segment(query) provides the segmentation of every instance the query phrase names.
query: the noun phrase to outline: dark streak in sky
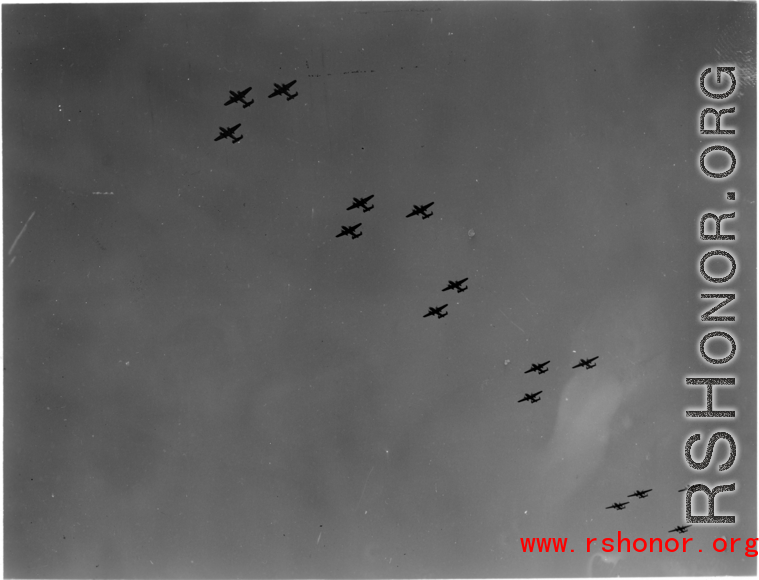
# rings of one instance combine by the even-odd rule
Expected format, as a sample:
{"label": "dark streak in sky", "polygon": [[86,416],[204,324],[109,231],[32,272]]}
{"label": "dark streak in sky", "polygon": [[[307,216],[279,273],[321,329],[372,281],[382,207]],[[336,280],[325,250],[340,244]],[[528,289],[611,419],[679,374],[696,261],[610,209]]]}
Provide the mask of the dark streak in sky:
{"label": "dark streak in sky", "polygon": [[372,14],[395,13],[399,13],[403,12],[408,13],[414,13],[435,12],[439,12],[441,11],[440,7],[435,9],[407,9],[393,10],[371,11],[367,11],[357,12],[357,14],[363,14],[361,15]]}
{"label": "dark streak in sky", "polygon": [[[307,76],[312,78],[316,78],[324,76],[335,76],[351,74],[366,74],[378,72],[380,71],[373,70],[361,70],[347,71],[339,73],[312,74]],[[400,67],[399,70],[403,70],[410,69],[411,67]],[[415,69],[420,68],[416,64],[413,68]]]}

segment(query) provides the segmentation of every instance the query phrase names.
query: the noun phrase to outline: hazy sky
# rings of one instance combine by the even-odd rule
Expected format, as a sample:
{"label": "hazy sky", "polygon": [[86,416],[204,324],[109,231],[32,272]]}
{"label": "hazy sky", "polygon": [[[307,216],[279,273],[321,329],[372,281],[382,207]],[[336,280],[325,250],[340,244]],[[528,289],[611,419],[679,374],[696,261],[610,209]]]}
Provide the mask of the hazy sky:
{"label": "hazy sky", "polygon": [[[755,574],[755,559],[711,550],[714,537],[756,537],[756,204],[755,3],[368,3],[326,4],[6,5],[2,6],[5,299],[5,575],[17,577],[434,577]],[[664,537],[684,520],[682,486],[736,482],[740,489],[717,504],[740,518],[737,526],[693,526],[688,554],[626,555],[614,564],[585,552],[586,537]],[[716,472],[728,449],[722,442],[703,476],[685,465],[682,445],[696,431],[706,440],[717,427],[737,435],[739,461],[726,474]],[[704,390],[685,388],[684,376],[738,375],[737,387],[715,389],[716,406],[739,408],[737,421],[692,422],[683,410],[703,407]],[[702,149],[726,141],[739,153],[738,170],[722,183],[704,178],[697,165]],[[716,328],[738,337],[739,353],[727,369],[713,369],[698,356],[699,339]],[[715,246],[738,255],[739,272],[729,285],[711,286],[698,275],[698,259]],[[702,69],[736,65],[740,87],[724,104],[707,101],[697,87]],[[734,245],[698,242],[699,216],[738,210]],[[698,317],[713,304],[698,293],[736,291],[737,324],[704,325]],[[698,136],[699,113],[704,106],[738,107],[722,124],[739,132],[721,140]],[[566,536],[574,554],[522,555],[519,537]],[[267,98],[274,84],[296,80],[297,99]],[[252,107],[224,106],[230,91],[249,87]],[[618,512],[605,507],[647,487],[654,491]],[[220,128],[239,124],[242,142],[214,141]],[[374,195],[372,212],[346,211],[354,197]],[[414,205],[433,202],[431,219],[404,218]],[[470,278],[464,293],[441,292],[449,280]],[[335,237],[341,226],[360,223],[361,238]],[[448,303],[446,318],[422,317],[429,307]],[[570,367],[590,355],[600,357],[592,371]],[[531,364],[549,360],[548,374],[524,374]],[[527,392],[541,391],[539,404],[516,403]]]}

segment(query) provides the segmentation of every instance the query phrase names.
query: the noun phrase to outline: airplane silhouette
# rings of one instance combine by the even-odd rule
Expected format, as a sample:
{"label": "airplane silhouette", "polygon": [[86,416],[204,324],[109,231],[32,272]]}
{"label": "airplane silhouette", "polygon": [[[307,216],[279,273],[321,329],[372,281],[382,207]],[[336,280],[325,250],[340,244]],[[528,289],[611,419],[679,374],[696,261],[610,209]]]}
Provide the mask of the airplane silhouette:
{"label": "airplane silhouette", "polygon": [[610,506],[609,506],[604,509],[609,509],[613,508],[617,510],[621,510],[625,509],[625,506],[630,502],[626,502],[622,503],[614,503]]}
{"label": "airplane silhouette", "polygon": [[440,314],[444,308],[448,306],[447,305],[446,303],[445,305],[437,307],[428,307],[429,309],[428,313],[423,316],[424,317],[432,316],[437,314],[438,318],[442,318],[448,315],[448,312]]}
{"label": "airplane silhouette", "polygon": [[425,211],[435,203],[430,201],[430,203],[422,206],[413,205],[413,211],[405,217],[411,217],[417,215],[423,215],[422,219],[426,219],[434,215],[431,211],[428,215]]}
{"label": "airplane silhouette", "polygon": [[220,135],[213,140],[218,141],[225,138],[232,138],[232,142],[235,143],[239,142],[243,137],[242,135],[236,138],[234,135],[235,131],[242,125],[238,124],[233,127],[227,128],[219,127],[220,131]]}
{"label": "airplane silhouette", "polygon": [[359,199],[355,197],[352,198],[354,202],[351,206],[346,209],[350,210],[355,208],[362,207],[364,214],[374,208],[374,205],[368,206],[366,205],[368,201],[374,197],[374,195],[367,196],[369,197]]}
{"label": "airplane silhouette", "polygon": [[283,94],[287,96],[287,101],[294,99],[298,94],[297,92],[291,95],[288,91],[298,80],[293,80],[292,82],[282,85],[276,84],[278,83],[273,83],[276,88],[272,94],[267,97],[270,98]]}
{"label": "airplane silhouette", "polygon": [[681,534],[685,533],[688,528],[692,526],[690,525],[686,525],[688,526],[678,526],[677,525],[675,529],[669,531],[668,533],[677,532],[681,533]]}
{"label": "airplane silhouette", "polygon": [[517,402],[529,401],[528,400],[532,403],[535,403],[541,400],[541,398],[536,396],[542,393],[542,391],[538,391],[538,392],[530,394],[525,393],[525,396]]}
{"label": "airplane silhouette", "polygon": [[465,278],[456,282],[448,280],[448,286],[441,291],[456,289],[459,294],[467,289],[468,289],[468,285],[462,288],[461,285],[469,279]]}
{"label": "airplane silhouette", "polygon": [[648,497],[647,493],[653,490],[649,489],[647,490],[640,491],[636,490],[633,494],[626,496],[629,497],[633,497],[644,498]]}
{"label": "airplane silhouette", "polygon": [[346,235],[351,235],[352,239],[355,239],[364,234],[361,232],[356,235],[355,232],[358,227],[361,226],[361,222],[357,224],[349,227],[341,226],[342,230],[336,237],[340,237]]}
{"label": "airplane silhouette", "polygon": [[571,368],[574,368],[583,367],[587,369],[593,368],[597,366],[596,364],[589,364],[599,358],[598,356],[588,359],[581,359],[579,363]]}
{"label": "airplane silhouette", "polygon": [[531,368],[527,371],[525,371],[525,374],[536,371],[539,373],[537,374],[543,374],[549,370],[550,369],[543,369],[543,367],[549,363],[550,363],[550,361],[546,361],[546,362],[538,364],[532,364]]}
{"label": "airplane silhouette", "polygon": [[238,92],[231,90],[229,92],[231,96],[225,104],[227,106],[236,102],[243,102],[243,108],[246,108],[254,103],[253,98],[250,102],[246,102],[244,98],[251,89],[249,86],[248,88]]}

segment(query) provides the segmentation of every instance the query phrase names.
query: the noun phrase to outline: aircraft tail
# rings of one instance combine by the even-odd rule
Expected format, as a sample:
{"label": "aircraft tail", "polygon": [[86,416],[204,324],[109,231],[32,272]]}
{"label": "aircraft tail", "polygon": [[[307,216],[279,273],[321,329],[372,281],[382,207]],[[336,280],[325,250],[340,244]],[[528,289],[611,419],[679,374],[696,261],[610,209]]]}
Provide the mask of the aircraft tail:
{"label": "aircraft tail", "polygon": [[235,144],[242,140],[244,136],[241,135],[241,136],[237,138],[233,138],[233,144]]}
{"label": "aircraft tail", "polygon": [[374,205],[372,205],[362,211],[365,213],[369,211],[374,208]]}
{"label": "aircraft tail", "polygon": [[289,95],[287,98],[288,101],[293,99],[298,96],[299,93],[297,92],[292,95]]}
{"label": "aircraft tail", "polygon": [[249,101],[251,102],[247,102],[243,101],[243,108],[247,108],[248,107],[254,103],[254,100]]}

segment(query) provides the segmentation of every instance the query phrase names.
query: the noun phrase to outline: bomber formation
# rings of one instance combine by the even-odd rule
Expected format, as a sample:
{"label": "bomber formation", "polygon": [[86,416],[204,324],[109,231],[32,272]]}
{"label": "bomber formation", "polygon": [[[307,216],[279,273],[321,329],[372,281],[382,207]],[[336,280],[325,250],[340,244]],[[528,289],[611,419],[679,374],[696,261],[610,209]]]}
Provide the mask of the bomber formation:
{"label": "bomber formation", "polygon": [[[637,490],[626,497],[633,497],[641,499],[648,497],[648,493],[652,491],[652,489],[645,490]],[[631,502],[628,501],[624,502],[615,502],[611,505],[606,507],[605,509],[613,509],[619,511],[626,509],[624,508]],[[681,534],[685,534],[690,525],[678,525],[673,529],[668,531],[668,533],[672,533],[676,532]],[[678,492],[686,491],[688,487],[678,490]]]}
{"label": "bomber formation", "polygon": [[[353,203],[345,209],[349,211],[353,209],[361,208],[364,213],[371,211],[375,206],[367,204],[375,195],[370,195],[363,198],[353,197]],[[435,213],[426,211],[435,203],[431,202],[426,204],[420,205],[413,204],[413,209],[405,218],[421,215],[423,220],[431,217]],[[354,240],[362,236],[363,232],[356,233],[357,229],[363,224],[360,222],[351,226],[341,226],[341,232],[334,236],[337,238],[350,235]],[[439,319],[446,317],[449,313],[444,311],[448,304],[443,304],[442,306],[428,307],[428,312],[423,317],[435,316]],[[455,289],[459,293],[466,291],[469,287],[461,285],[469,279],[465,278],[457,281],[449,280],[447,286],[441,290],[444,291]]]}
{"label": "bomber formation", "polygon": [[[374,209],[375,205],[368,205],[369,201],[373,199],[375,195],[370,195],[362,198],[352,197],[353,203],[346,208],[347,211],[360,208],[366,213]],[[405,218],[421,216],[423,220],[433,216],[433,212],[428,212],[434,202],[420,205],[413,204],[413,209]],[[444,310],[448,307],[448,303],[438,306],[429,306],[427,311],[422,317],[436,317],[441,320],[450,313]],[[354,240],[362,236],[363,232],[356,233],[362,222],[349,226],[341,226],[341,232],[334,237],[350,236]],[[459,280],[449,280],[447,285],[441,291],[455,290],[460,294],[469,288],[462,285],[470,279],[466,277]],[[598,366],[594,363],[600,356],[596,356],[589,358],[581,358],[579,362],[571,368],[575,369],[581,367],[588,370]],[[540,376],[548,371],[547,365],[552,361],[548,360],[542,363],[533,363],[525,373],[537,372]],[[542,400],[539,396],[543,390],[532,393],[525,393],[523,397],[516,402],[523,402],[528,401],[532,404]]]}
{"label": "bomber formation", "polygon": [[[550,370],[546,367],[551,361],[549,360],[542,363],[532,363],[531,368],[524,372],[525,375],[532,372],[536,372],[540,375],[544,374]],[[579,363],[571,368],[577,368],[582,367],[586,369],[590,369],[595,367],[598,365],[592,363],[600,357],[596,356],[589,359],[581,359]],[[542,400],[539,396],[543,391],[539,391],[534,393],[525,393],[523,398],[518,400],[517,402],[521,402],[528,401],[532,404]]]}
{"label": "bomber formation", "polygon": [[[229,90],[230,95],[228,100],[223,105],[228,106],[238,102],[242,104],[243,110],[254,104],[255,100],[246,101],[245,98],[252,89],[252,86],[240,91]],[[282,85],[273,82],[275,89],[267,98],[271,98],[279,95],[283,95],[287,97],[287,102],[298,96],[298,92],[290,94],[289,90],[298,80],[294,80],[290,82]],[[242,140],[245,135],[235,136],[235,131],[241,127],[241,123],[239,123],[232,127],[219,127],[220,134],[213,141],[217,141],[228,138],[232,138],[232,143],[235,144]]]}
{"label": "bomber formation", "polygon": [[[239,102],[244,110],[255,103],[253,97],[247,102],[246,97],[253,87],[249,87],[240,91],[229,90],[229,98],[223,105],[228,106]],[[274,82],[275,89],[267,98],[271,98],[281,95],[285,96],[287,101],[292,100],[298,96],[298,91],[292,94],[288,91],[298,80],[294,80],[281,85]],[[231,127],[219,127],[220,134],[213,141],[230,138],[234,145],[243,139],[243,135],[235,136],[235,132],[243,125],[239,123]],[[374,209],[375,205],[368,205],[369,201],[373,199],[374,195],[361,198],[353,197],[353,202],[346,210],[361,209],[364,214]],[[413,209],[405,218],[421,216],[423,221],[435,214],[428,211],[435,202],[420,205],[413,204]],[[363,232],[356,233],[362,222],[349,226],[341,226],[341,231],[335,237],[351,236],[352,241],[362,236]],[[449,315],[445,310],[449,304],[444,304],[440,306],[430,306],[423,318],[436,316],[439,320]],[[449,280],[447,285],[441,291],[455,290],[460,294],[469,288],[463,285],[470,278],[465,278],[458,280]],[[532,363],[530,368],[523,373],[527,374],[534,372],[541,376],[549,371],[548,365],[551,360],[540,363]],[[581,358],[571,369],[583,368],[589,370],[598,366],[594,363],[600,356],[585,359]],[[516,402],[520,403],[528,401],[532,404],[542,400],[540,395],[545,391],[541,390],[533,393],[525,393],[523,397]],[[652,489],[646,489],[636,491],[626,497],[642,499],[647,498]],[[625,510],[630,501],[615,502],[605,508],[620,511]],[[677,533],[684,534],[691,525],[678,525],[667,533]],[[470,238],[475,234],[471,229],[469,233]],[[686,491],[688,487],[678,490],[678,492]],[[506,365],[511,361],[507,360]]]}

